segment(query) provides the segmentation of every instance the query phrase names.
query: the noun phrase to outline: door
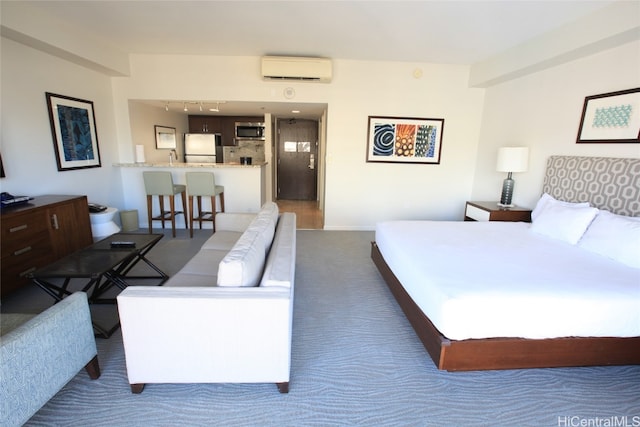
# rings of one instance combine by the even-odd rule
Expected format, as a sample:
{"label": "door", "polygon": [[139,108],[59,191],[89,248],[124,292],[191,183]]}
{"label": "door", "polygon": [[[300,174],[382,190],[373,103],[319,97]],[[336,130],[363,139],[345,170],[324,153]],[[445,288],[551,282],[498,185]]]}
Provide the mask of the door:
{"label": "door", "polygon": [[302,120],[292,119],[279,121],[277,187],[277,198],[285,200],[317,200],[317,180],[318,122],[313,120]]}

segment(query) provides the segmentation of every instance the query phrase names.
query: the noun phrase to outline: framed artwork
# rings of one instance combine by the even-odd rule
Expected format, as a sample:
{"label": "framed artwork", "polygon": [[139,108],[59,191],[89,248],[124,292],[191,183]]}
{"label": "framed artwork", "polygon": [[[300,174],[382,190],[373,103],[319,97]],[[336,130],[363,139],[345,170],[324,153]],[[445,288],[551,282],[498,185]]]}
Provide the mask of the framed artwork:
{"label": "framed artwork", "polygon": [[93,103],[89,101],[46,92],[46,96],[53,139],[54,149],[57,161],[58,171],[98,167],[101,166]]}
{"label": "framed artwork", "polygon": [[158,149],[176,149],[176,128],[155,125],[156,147]]}
{"label": "framed artwork", "polygon": [[640,88],[626,90],[585,97],[583,109],[576,143],[640,143]]}
{"label": "framed artwork", "polygon": [[441,146],[443,133],[444,119],[368,116],[367,154],[366,162],[405,163],[436,164],[440,163]]}

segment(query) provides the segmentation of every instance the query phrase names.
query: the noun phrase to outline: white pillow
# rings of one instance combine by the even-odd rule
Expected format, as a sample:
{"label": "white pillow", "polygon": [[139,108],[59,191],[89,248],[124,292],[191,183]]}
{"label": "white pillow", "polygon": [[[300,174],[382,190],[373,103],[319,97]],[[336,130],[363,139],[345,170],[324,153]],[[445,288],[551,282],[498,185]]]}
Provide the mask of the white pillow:
{"label": "white pillow", "polygon": [[545,206],[531,226],[531,231],[572,244],[576,244],[580,239],[598,212],[597,208],[574,206],[567,206],[557,203]]}
{"label": "white pillow", "polygon": [[640,218],[617,215],[607,211],[600,211],[577,245],[587,250],[612,259],[634,268],[640,268]]}
{"label": "white pillow", "polygon": [[531,213],[532,222],[535,221],[540,212],[547,206],[558,204],[569,207],[573,206],[578,207],[588,207],[590,206],[588,202],[575,203],[562,201],[557,200],[547,193],[544,193],[539,200]]}
{"label": "white pillow", "polygon": [[261,208],[261,209],[258,213],[258,217],[265,217],[271,218],[274,223],[277,223],[279,214],[279,208],[277,204],[273,202],[266,202]]}
{"label": "white pillow", "polygon": [[248,287],[257,286],[263,271],[265,260],[265,250],[264,237],[262,233],[246,230],[234,246],[220,262],[218,267],[217,282],[218,286],[241,287]]}
{"label": "white pillow", "polygon": [[254,231],[263,235],[264,242],[265,246],[265,251],[268,252],[271,246],[273,239],[275,231],[276,223],[272,219],[270,215],[258,215],[252,222],[247,229],[247,231]]}

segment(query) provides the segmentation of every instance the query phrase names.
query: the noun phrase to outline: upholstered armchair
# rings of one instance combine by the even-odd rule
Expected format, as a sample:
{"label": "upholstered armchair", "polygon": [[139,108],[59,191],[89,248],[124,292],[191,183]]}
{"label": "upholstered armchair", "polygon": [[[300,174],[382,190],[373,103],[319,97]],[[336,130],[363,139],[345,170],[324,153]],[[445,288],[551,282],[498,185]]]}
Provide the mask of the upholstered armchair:
{"label": "upholstered armchair", "polygon": [[21,426],[80,371],[84,367],[91,379],[97,379],[100,375],[95,339],[86,294],[78,291],[38,315],[32,316],[20,314],[2,314],[0,327],[2,334],[0,345],[0,425],[6,427]]}

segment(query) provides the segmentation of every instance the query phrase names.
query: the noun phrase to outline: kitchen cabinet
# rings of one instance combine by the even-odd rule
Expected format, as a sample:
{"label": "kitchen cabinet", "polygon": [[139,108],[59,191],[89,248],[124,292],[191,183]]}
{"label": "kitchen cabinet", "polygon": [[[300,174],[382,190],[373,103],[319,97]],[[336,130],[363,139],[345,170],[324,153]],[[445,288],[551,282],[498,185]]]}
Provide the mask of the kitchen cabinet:
{"label": "kitchen cabinet", "polygon": [[2,284],[1,291],[2,297],[28,283],[27,275],[33,271],[69,254],[93,243],[87,199],[86,196],[52,196],[48,195],[35,198],[27,204],[3,209],[1,219],[1,276]]}
{"label": "kitchen cabinet", "polygon": [[193,115],[188,115],[189,131],[191,133],[222,133],[221,121],[221,117],[217,116]]}
{"label": "kitchen cabinet", "polygon": [[222,135],[222,146],[233,146],[237,145],[235,138],[235,122],[264,122],[264,116],[217,116],[195,115],[188,115],[189,133],[218,133]]}

